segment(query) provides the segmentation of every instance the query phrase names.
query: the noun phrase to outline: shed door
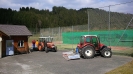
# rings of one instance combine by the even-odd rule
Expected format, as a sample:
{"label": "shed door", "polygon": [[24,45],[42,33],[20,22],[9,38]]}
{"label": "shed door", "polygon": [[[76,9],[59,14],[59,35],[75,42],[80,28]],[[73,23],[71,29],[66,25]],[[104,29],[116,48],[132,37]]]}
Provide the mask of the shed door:
{"label": "shed door", "polygon": [[6,55],[14,55],[14,49],[13,40],[6,40]]}

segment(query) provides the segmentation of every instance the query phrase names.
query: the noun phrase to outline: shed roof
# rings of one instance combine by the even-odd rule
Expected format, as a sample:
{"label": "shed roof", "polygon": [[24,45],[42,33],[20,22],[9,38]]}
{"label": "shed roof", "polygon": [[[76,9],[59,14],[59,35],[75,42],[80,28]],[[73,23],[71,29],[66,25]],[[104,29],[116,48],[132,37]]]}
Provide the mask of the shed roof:
{"label": "shed roof", "polygon": [[31,36],[32,34],[31,33],[26,26],[18,25],[4,25],[0,24],[0,31],[1,31],[7,35],[10,36]]}

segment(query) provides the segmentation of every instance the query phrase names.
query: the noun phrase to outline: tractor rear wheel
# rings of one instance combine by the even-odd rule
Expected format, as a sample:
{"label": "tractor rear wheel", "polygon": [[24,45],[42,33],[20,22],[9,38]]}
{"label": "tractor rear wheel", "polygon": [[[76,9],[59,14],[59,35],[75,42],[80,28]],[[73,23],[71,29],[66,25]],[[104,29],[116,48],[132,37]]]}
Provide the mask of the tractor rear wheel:
{"label": "tractor rear wheel", "polygon": [[84,58],[87,59],[94,58],[95,52],[94,48],[91,46],[87,46],[85,47],[81,50],[81,51]]}
{"label": "tractor rear wheel", "polygon": [[105,48],[101,51],[101,55],[106,58],[110,58],[112,56],[112,52],[110,48]]}

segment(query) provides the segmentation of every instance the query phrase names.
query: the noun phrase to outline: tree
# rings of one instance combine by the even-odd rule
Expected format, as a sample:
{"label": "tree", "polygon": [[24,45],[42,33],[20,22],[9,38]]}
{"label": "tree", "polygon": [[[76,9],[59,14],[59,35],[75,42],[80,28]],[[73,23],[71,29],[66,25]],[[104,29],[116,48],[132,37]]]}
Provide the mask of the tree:
{"label": "tree", "polygon": [[[4,8],[0,8],[0,23],[3,24],[8,24],[23,25],[27,26],[29,28],[44,28],[53,27],[72,26],[86,24],[88,23],[88,19],[86,11],[89,10],[90,16],[90,24],[92,27],[90,28],[94,28],[94,26],[106,26],[106,25],[108,21],[108,12],[104,10],[92,8],[82,8],[78,10],[72,9],[68,9],[62,6],[53,6],[52,11],[50,11],[47,9],[44,10],[44,9],[41,10],[33,8],[34,7],[20,7],[19,11],[12,10],[11,8],[6,9]],[[126,14],[115,12],[111,12],[111,17],[110,19],[112,24],[118,29],[118,27],[124,27],[127,22],[129,22],[129,21],[133,15],[133,14]],[[115,24],[116,20],[119,23]],[[118,26],[121,25],[123,26]]]}

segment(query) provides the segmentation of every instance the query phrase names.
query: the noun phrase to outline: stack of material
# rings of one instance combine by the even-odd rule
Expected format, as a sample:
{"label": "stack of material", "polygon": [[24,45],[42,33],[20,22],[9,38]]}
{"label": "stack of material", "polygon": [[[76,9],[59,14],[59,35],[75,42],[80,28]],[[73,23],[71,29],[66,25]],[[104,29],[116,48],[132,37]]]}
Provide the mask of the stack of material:
{"label": "stack of material", "polygon": [[64,58],[67,60],[69,60],[80,59],[80,55],[78,54],[73,53],[73,51],[68,51],[70,52],[64,52],[62,53]]}

